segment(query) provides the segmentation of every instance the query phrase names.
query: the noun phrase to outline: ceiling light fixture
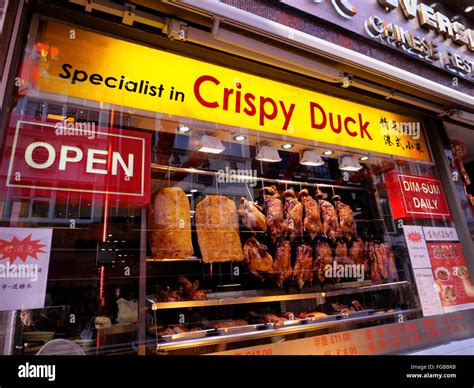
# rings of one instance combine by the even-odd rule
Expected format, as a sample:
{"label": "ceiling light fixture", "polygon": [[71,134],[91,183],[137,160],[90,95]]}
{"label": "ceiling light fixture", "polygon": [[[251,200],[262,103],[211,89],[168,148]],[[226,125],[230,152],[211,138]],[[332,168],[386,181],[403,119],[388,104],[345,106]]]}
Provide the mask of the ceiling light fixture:
{"label": "ceiling light fixture", "polygon": [[323,152],[323,155],[328,156],[332,155],[332,154],[335,152],[331,150],[327,150]]}
{"label": "ceiling light fixture", "polygon": [[369,160],[369,156],[363,156],[358,159],[361,161],[365,161]]}
{"label": "ceiling light fixture", "polygon": [[364,167],[362,167],[357,159],[351,156],[347,155],[346,155],[341,158],[341,160],[339,164],[339,169],[343,171],[348,171],[352,172],[361,170]]}
{"label": "ceiling light fixture", "polygon": [[290,143],[286,143],[282,145],[281,148],[286,149],[284,150],[290,149],[294,147],[294,145]]}
{"label": "ceiling light fixture", "polygon": [[237,135],[233,137],[233,139],[240,142],[241,141],[243,141],[247,139],[247,137],[243,135]]}
{"label": "ceiling light fixture", "polygon": [[177,128],[180,133],[185,133],[190,132],[191,128],[190,127],[186,125],[181,124],[177,126],[179,127]]}
{"label": "ceiling light fixture", "polygon": [[320,154],[310,150],[305,150],[302,157],[300,160],[300,165],[313,166],[320,166],[325,164],[325,163],[322,159]]}
{"label": "ceiling light fixture", "polygon": [[464,13],[469,13],[473,11],[474,11],[474,6],[467,6],[464,11]]}
{"label": "ceiling light fixture", "polygon": [[191,193],[195,193],[199,191],[196,189],[191,189],[190,191]]}
{"label": "ceiling light fixture", "polygon": [[255,159],[259,161],[270,162],[279,162],[282,160],[277,150],[268,146],[261,146],[255,158]]}
{"label": "ceiling light fixture", "polygon": [[199,145],[198,151],[208,153],[214,154],[218,154],[224,151],[225,147],[222,143],[220,139],[214,136],[203,135],[200,142],[200,147]]}

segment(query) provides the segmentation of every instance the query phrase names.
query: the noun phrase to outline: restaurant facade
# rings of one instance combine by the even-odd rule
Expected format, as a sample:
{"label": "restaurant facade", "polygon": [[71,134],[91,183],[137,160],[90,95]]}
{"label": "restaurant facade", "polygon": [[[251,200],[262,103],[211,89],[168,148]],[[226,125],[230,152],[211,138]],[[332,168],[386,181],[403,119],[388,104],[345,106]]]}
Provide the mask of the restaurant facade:
{"label": "restaurant facade", "polygon": [[474,303],[473,270],[474,202],[470,193],[470,164],[474,159],[474,22],[464,10],[423,1],[331,1],[307,2],[287,0],[147,1],[122,2],[73,0],[4,2],[0,46],[5,53],[1,83],[0,252],[0,326],[3,354],[117,354],[333,355],[398,354],[474,336]]}

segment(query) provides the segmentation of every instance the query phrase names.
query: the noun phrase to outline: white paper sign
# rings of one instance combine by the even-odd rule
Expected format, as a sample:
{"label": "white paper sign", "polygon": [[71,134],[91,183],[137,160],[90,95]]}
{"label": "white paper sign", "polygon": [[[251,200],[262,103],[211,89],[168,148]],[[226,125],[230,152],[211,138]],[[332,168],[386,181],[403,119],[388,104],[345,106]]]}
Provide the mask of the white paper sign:
{"label": "white paper sign", "polygon": [[406,240],[410,258],[413,268],[431,268],[431,263],[423,232],[422,226],[416,226],[404,225],[403,228]]}
{"label": "white paper sign", "polygon": [[426,241],[459,241],[459,239],[455,228],[443,227],[423,227],[424,236]]}
{"label": "white paper sign", "polygon": [[41,308],[44,306],[52,237],[52,229],[28,228],[0,228],[0,311]]}
{"label": "white paper sign", "polygon": [[432,268],[422,268],[418,269],[414,269],[415,280],[417,287],[420,300],[422,306],[423,316],[429,316],[434,315],[443,314],[444,312],[435,283],[432,272]]}

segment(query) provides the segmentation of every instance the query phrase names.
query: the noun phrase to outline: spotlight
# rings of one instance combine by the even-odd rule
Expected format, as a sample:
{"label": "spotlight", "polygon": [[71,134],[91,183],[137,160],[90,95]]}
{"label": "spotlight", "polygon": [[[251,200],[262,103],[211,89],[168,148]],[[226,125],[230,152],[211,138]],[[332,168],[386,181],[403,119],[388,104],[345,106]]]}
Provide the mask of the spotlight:
{"label": "spotlight", "polygon": [[332,155],[332,154],[335,152],[331,150],[327,150],[323,152],[323,155],[328,156]]}
{"label": "spotlight", "polygon": [[177,129],[181,133],[186,133],[190,131],[191,129],[190,127],[186,125],[180,124]]}
{"label": "spotlight", "polygon": [[201,139],[200,145],[198,151],[208,153],[214,154],[218,154],[224,151],[225,147],[222,143],[220,139],[214,136],[203,135]]}
{"label": "spotlight", "polygon": [[286,143],[282,145],[281,148],[285,149],[285,150],[293,148],[294,145],[290,143]]}
{"label": "spotlight", "polygon": [[365,161],[369,160],[369,156],[363,156],[358,159],[361,161]]}
{"label": "spotlight", "polygon": [[246,140],[247,138],[246,136],[242,135],[236,135],[238,136],[234,136],[233,139],[240,142]]}
{"label": "spotlight", "polygon": [[362,167],[359,162],[358,160],[351,156],[346,155],[341,158],[341,162],[339,164],[339,169],[343,171],[358,171],[362,169]]}
{"label": "spotlight", "polygon": [[322,160],[321,155],[315,152],[310,150],[305,150],[302,157],[300,160],[300,164],[302,165],[311,166],[320,166],[325,164],[326,163]]}
{"label": "spotlight", "polygon": [[277,150],[268,146],[261,146],[255,158],[256,160],[268,162],[279,162],[282,160]]}

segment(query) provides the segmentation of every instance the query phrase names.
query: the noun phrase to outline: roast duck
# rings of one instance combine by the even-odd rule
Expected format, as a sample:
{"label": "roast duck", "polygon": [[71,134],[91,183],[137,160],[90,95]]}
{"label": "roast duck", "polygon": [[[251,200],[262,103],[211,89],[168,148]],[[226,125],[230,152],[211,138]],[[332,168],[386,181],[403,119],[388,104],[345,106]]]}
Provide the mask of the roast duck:
{"label": "roast duck", "polygon": [[275,243],[279,237],[285,236],[287,231],[287,227],[284,216],[284,209],[283,204],[277,190],[275,186],[265,187],[262,189],[264,194],[264,208],[266,216],[266,221],[268,233],[273,243]]}
{"label": "roast duck", "polygon": [[351,260],[355,263],[353,264],[362,265],[366,264],[364,260],[365,260],[365,244],[359,237],[352,242],[352,247],[351,245],[349,256],[350,254]]}
{"label": "roast duck", "polygon": [[368,254],[370,263],[371,275],[371,279],[373,283],[380,283],[386,281],[398,281],[398,276],[395,262],[393,254],[390,247],[386,243],[382,243],[368,242]]}
{"label": "roast duck", "polygon": [[367,245],[369,263],[371,272],[370,276],[373,283],[380,283],[386,281],[398,281],[398,276],[394,257],[390,247],[384,243],[369,242]]}
{"label": "roast duck", "polygon": [[312,283],[313,279],[313,270],[314,272],[313,263],[313,250],[311,246],[304,244],[298,246],[297,251],[296,262],[294,267],[293,274],[295,280],[299,288],[302,289],[305,283]]}
{"label": "roast duck", "polygon": [[354,264],[359,265],[363,265],[366,280],[370,275],[370,267],[368,254],[367,249],[367,243],[360,238],[356,238],[352,243],[349,253],[350,257]]}
{"label": "roast duck", "polygon": [[286,222],[287,232],[290,239],[292,241],[297,237],[303,237],[303,206],[301,202],[297,199],[295,192],[291,189],[285,191],[283,195],[285,199],[284,213],[284,217]]}
{"label": "roast duck", "polygon": [[242,224],[246,226],[249,230],[266,232],[267,228],[267,224],[265,216],[262,212],[264,210],[253,202],[242,197],[240,201],[240,206],[238,210],[238,214],[240,215],[242,220]]}
{"label": "roast duck", "polygon": [[348,265],[354,264],[354,263],[348,252],[347,244],[343,241],[338,241],[336,244],[335,253],[335,257],[337,264]]}
{"label": "roast duck", "polygon": [[282,325],[287,319],[283,317],[279,317],[274,314],[270,313],[267,313],[259,314],[255,312],[251,311],[248,314],[250,318],[260,323],[272,323],[278,325]]}
{"label": "roast duck", "polygon": [[323,223],[323,233],[327,238],[333,242],[339,237],[341,236],[341,231],[336,210],[331,203],[324,199],[325,195],[319,191],[316,196],[317,197],[319,206],[320,206]]}
{"label": "roast duck", "polygon": [[319,241],[317,245],[317,249],[315,265],[315,274],[319,282],[324,282],[326,277],[325,276],[325,269],[327,265],[332,265],[333,261],[332,250],[328,243],[323,241]]}
{"label": "roast duck", "polygon": [[268,248],[266,245],[259,243],[255,237],[251,237],[246,241],[244,245],[243,250],[244,259],[250,272],[262,281],[265,280],[264,274],[268,274],[272,272],[273,266],[273,260],[272,256],[268,252]]}
{"label": "roast duck", "polygon": [[341,234],[350,240],[354,236],[358,233],[356,227],[353,217],[353,213],[349,205],[346,204],[341,201],[341,197],[338,195],[333,196],[333,201],[335,205],[337,212],[340,228]]}
{"label": "roast duck", "polygon": [[348,315],[354,312],[358,311],[362,311],[365,309],[364,308],[361,303],[356,300],[353,300],[350,305],[344,305],[346,304],[335,302],[337,303],[331,303],[331,306],[335,311],[344,315]]}
{"label": "roast duck", "polygon": [[291,265],[291,249],[290,244],[287,240],[281,239],[278,243],[276,248],[274,261],[273,264],[273,273],[275,277],[276,283],[279,288],[282,288],[285,281],[291,278],[293,272]]}
{"label": "roast duck", "polygon": [[309,233],[311,239],[314,239],[317,235],[321,235],[323,232],[323,226],[321,220],[321,213],[319,205],[315,199],[310,196],[307,189],[302,189],[298,194],[298,199],[302,202],[304,209],[304,218],[303,223],[305,232]]}

